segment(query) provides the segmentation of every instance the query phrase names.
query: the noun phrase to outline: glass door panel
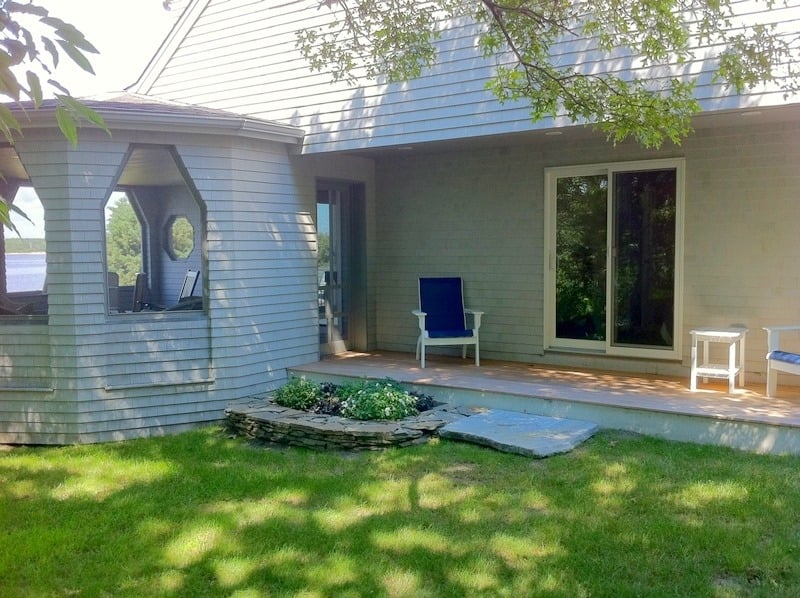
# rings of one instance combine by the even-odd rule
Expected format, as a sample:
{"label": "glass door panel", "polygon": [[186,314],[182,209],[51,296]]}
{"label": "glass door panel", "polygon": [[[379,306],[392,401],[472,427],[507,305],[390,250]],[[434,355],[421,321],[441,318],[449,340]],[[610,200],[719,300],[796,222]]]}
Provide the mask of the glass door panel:
{"label": "glass door panel", "polygon": [[555,336],[559,339],[572,339],[582,341],[606,341],[607,214],[608,176],[603,174],[557,178],[556,194],[556,266],[555,289]]}
{"label": "glass door panel", "polygon": [[675,294],[676,173],[674,169],[614,173],[613,182],[613,224],[614,230],[612,287],[614,291],[612,345],[655,348],[673,346],[673,333]]}
{"label": "glass door panel", "polygon": [[322,354],[331,354],[347,350],[349,331],[349,321],[350,265],[352,261],[350,254],[350,244],[346,242],[351,237],[349,212],[351,204],[347,186],[331,184],[317,191],[318,270],[319,336]]}

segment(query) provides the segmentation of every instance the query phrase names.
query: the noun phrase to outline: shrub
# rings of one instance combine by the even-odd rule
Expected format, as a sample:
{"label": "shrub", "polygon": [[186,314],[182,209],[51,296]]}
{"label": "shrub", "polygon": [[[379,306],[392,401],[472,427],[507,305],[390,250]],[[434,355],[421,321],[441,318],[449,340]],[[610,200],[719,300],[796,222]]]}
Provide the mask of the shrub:
{"label": "shrub", "polygon": [[310,412],[318,414],[329,415],[341,415],[342,409],[342,400],[337,396],[323,396],[312,405],[309,409]]}
{"label": "shrub", "polygon": [[329,415],[336,415],[359,420],[401,419],[432,408],[435,403],[429,395],[408,392],[396,381],[389,379],[379,382],[369,382],[365,380],[338,385],[328,382],[317,384],[303,377],[299,378],[293,377],[273,394],[275,402],[282,406],[314,413]]}
{"label": "shrub", "polygon": [[416,392],[409,392],[416,400],[416,405],[417,411],[422,412],[430,410],[434,408],[437,404],[434,398],[430,395],[425,394]]}
{"label": "shrub", "polygon": [[345,385],[339,388],[339,395],[343,397],[342,408],[342,415],[353,419],[364,420],[375,420],[380,419],[397,420],[417,413],[416,405],[417,399],[406,391],[397,383],[390,380],[379,382],[361,382]]}
{"label": "shrub", "polygon": [[274,399],[276,403],[282,406],[300,410],[309,410],[318,400],[322,398],[322,393],[320,387],[315,383],[303,377],[299,378],[293,377],[284,385],[274,392]]}

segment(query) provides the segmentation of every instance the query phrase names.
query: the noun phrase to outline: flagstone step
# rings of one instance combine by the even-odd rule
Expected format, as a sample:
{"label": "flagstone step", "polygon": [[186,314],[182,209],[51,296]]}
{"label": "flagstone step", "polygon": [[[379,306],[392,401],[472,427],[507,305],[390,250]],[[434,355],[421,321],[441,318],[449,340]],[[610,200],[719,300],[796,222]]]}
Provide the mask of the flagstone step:
{"label": "flagstone step", "polygon": [[489,409],[463,419],[449,423],[439,430],[440,437],[470,442],[491,447],[501,451],[541,458],[570,451],[600,430],[597,424],[583,421],[534,415],[525,413],[494,409]]}

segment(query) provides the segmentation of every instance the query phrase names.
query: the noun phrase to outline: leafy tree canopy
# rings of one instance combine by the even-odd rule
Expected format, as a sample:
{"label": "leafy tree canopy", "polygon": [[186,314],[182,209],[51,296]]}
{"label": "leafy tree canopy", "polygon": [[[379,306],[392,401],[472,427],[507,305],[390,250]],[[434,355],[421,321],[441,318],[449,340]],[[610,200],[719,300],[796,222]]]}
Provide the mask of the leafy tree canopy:
{"label": "leafy tree canopy", "polygon": [[[77,144],[77,125],[83,118],[107,131],[101,116],[72,97],[68,89],[53,77],[63,55],[87,72],[94,73],[87,54],[96,54],[97,50],[75,26],[51,15],[48,10],[32,2],[17,2],[10,0],[0,0],[0,101],[20,102],[29,99],[37,109],[41,106],[45,96],[52,94],[57,104],[55,112],[57,123],[63,134],[73,145]],[[0,131],[7,141],[13,144],[15,134],[21,133],[20,123],[6,104],[0,102]],[[0,198],[0,224],[12,228],[9,210],[20,212]]]}
{"label": "leafy tree canopy", "polygon": [[136,274],[142,270],[142,241],[141,226],[129,199],[122,199],[115,206],[111,208],[106,227],[107,250],[107,270],[118,273],[120,285],[134,285]]}
{"label": "leafy tree canopy", "polygon": [[[334,79],[356,83],[360,77],[385,76],[393,82],[417,77],[438,58],[435,43],[451,20],[469,18],[480,27],[476,44],[485,57],[497,57],[497,71],[487,85],[501,101],[524,100],[530,102],[532,120],[565,113],[575,122],[592,122],[616,143],[631,137],[646,147],[660,147],[667,139],[678,144],[691,132],[691,117],[701,109],[694,95],[696,76],[674,73],[695,58],[695,48],[713,49],[716,53],[715,79],[740,93],[763,83],[772,83],[791,94],[800,87],[797,68],[800,37],[782,32],[776,25],[750,23],[744,28],[737,12],[772,11],[785,5],[778,0],[743,2],[732,0],[508,0],[500,2],[488,0],[320,0],[319,5],[330,10],[332,21],[328,26],[306,28],[298,33],[298,45],[314,70],[331,70]],[[627,52],[643,66],[640,76],[631,76],[631,72],[593,72],[552,59],[554,44],[589,39],[595,51],[618,56]]]}
{"label": "leafy tree canopy", "polygon": [[[105,129],[102,117],[70,96],[70,91],[54,78],[55,71],[64,55],[88,73],[95,73],[86,54],[97,54],[97,50],[75,26],[51,15],[48,10],[32,2],[17,2],[10,0],[0,0],[0,97],[17,102],[30,99],[36,109],[40,107],[46,94],[52,94],[57,102],[56,119],[62,132],[73,144],[77,143],[77,123],[83,118]],[[13,143],[13,135],[20,132],[20,124],[5,104],[0,104],[0,131],[9,142]]]}

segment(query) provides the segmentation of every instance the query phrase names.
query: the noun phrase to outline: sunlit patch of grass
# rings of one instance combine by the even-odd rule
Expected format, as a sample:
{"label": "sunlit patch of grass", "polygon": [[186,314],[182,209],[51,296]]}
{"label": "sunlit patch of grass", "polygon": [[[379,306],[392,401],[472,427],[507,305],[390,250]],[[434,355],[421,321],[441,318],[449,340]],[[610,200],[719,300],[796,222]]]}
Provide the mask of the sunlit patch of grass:
{"label": "sunlit patch of grass", "polygon": [[457,587],[462,589],[465,595],[469,595],[478,592],[489,592],[493,594],[498,594],[503,585],[495,570],[494,561],[490,558],[477,559],[473,559],[466,565],[460,565],[453,568],[449,573],[449,580]]}
{"label": "sunlit patch of grass", "polygon": [[175,570],[167,570],[160,574],[157,584],[157,592],[170,593],[178,592],[183,588],[185,581],[185,576],[181,571]]}
{"label": "sunlit patch of grass", "polygon": [[421,549],[431,554],[450,555],[459,553],[463,550],[457,546],[453,546],[446,535],[438,531],[407,526],[394,528],[389,532],[377,532],[372,534],[372,540],[376,547],[386,551],[400,553],[409,553]]}
{"label": "sunlit patch of grass", "polygon": [[320,527],[326,531],[332,533],[339,533],[344,532],[350,527],[358,525],[367,519],[377,514],[378,510],[363,502],[354,503],[350,501],[338,503],[334,506],[322,508],[315,510],[313,514],[313,518]]}
{"label": "sunlit patch of grass", "polygon": [[35,458],[35,453],[29,450],[23,450],[19,453],[14,453],[18,469],[24,468],[27,474],[36,476],[38,483],[33,483],[33,478],[23,479],[9,485],[6,489],[20,499],[41,496],[44,491],[57,500],[66,500],[74,498],[86,498],[96,500],[101,500],[123,487],[154,482],[171,474],[169,462],[157,460],[134,460],[122,458],[113,455],[99,454],[84,449],[71,453],[64,449],[53,449],[52,458],[45,462]]}
{"label": "sunlit patch of grass", "polygon": [[375,506],[379,509],[388,511],[409,508],[409,497],[408,482],[405,478],[391,477],[383,478],[359,485],[358,491],[364,502]]}
{"label": "sunlit patch of grass", "polygon": [[388,597],[406,598],[410,596],[420,596],[422,591],[419,575],[412,570],[402,569],[391,569],[382,576],[381,582],[385,593]]}
{"label": "sunlit patch of grass", "polygon": [[690,484],[685,487],[676,495],[675,500],[685,506],[693,508],[703,508],[721,501],[728,502],[741,502],[746,501],[749,493],[745,485],[733,480],[713,481],[708,480]]}
{"label": "sunlit patch of grass", "polygon": [[169,566],[186,567],[201,560],[207,555],[217,550],[225,534],[220,525],[205,523],[193,525],[190,529],[184,530],[165,547],[164,554],[165,561]]}
{"label": "sunlit patch of grass", "polygon": [[334,551],[325,557],[310,563],[305,568],[303,574],[306,580],[306,587],[314,586],[323,591],[325,595],[334,595],[337,588],[346,587],[357,583],[359,578],[359,570],[361,565],[345,553]]}
{"label": "sunlit patch of grass", "polygon": [[237,501],[225,501],[208,505],[204,510],[210,514],[220,514],[227,515],[240,528],[261,524],[272,519],[278,519],[285,523],[304,524],[308,514],[303,506],[305,499],[299,491],[280,491],[267,496]]}
{"label": "sunlit patch of grass", "polygon": [[431,509],[439,509],[463,503],[474,495],[474,488],[462,482],[443,475],[429,473],[421,478],[417,484],[418,503],[420,508]]}
{"label": "sunlit patch of grass", "polygon": [[214,570],[216,579],[221,587],[233,588],[240,587],[246,584],[249,578],[260,568],[260,564],[257,558],[241,556],[237,556],[227,557],[219,559],[214,563]]}
{"label": "sunlit patch of grass", "polygon": [[531,563],[539,559],[565,554],[559,546],[552,544],[545,544],[525,534],[514,535],[506,533],[494,534],[487,542],[493,552],[501,558],[507,567],[514,569],[524,569],[529,567]]}

